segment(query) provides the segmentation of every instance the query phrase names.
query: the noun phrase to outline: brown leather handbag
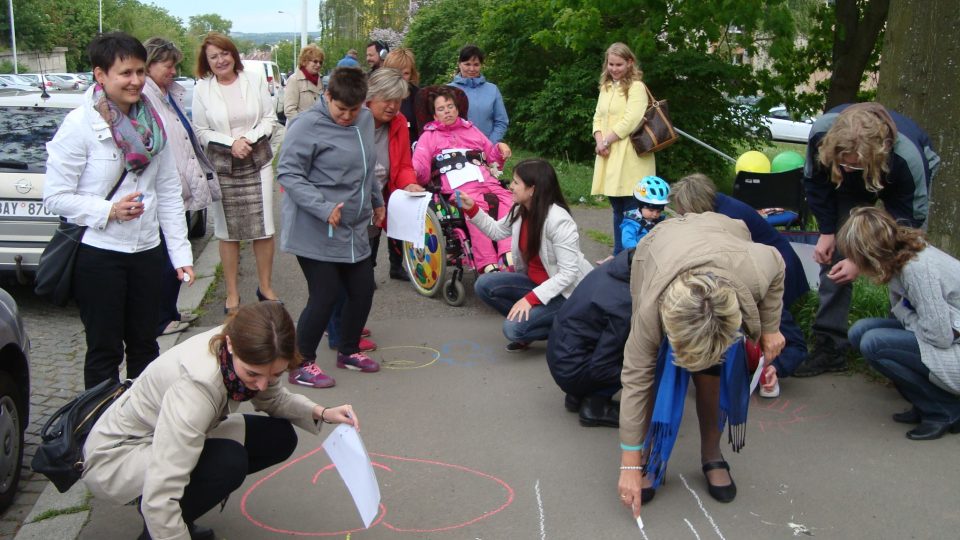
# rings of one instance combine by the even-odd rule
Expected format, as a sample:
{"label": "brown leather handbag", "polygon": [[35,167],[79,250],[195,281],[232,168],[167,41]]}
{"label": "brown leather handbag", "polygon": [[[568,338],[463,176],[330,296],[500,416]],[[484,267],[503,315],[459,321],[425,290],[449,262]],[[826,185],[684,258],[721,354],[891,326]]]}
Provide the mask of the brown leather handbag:
{"label": "brown leather handbag", "polygon": [[679,136],[675,130],[669,116],[667,100],[657,101],[648,88],[644,84],[648,98],[648,105],[643,119],[635,131],[629,136],[636,152],[640,156],[667,148],[678,140]]}

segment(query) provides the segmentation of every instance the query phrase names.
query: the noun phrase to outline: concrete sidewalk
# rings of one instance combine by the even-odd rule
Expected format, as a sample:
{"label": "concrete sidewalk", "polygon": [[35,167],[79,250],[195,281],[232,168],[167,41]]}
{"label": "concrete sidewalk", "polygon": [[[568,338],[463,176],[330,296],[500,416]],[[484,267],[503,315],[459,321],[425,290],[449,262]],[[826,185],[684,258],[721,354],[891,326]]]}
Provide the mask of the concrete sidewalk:
{"label": "concrete sidewalk", "polygon": [[[690,399],[664,485],[643,512],[646,529],[641,532],[617,499],[619,453],[616,429],[580,427],[576,416],[563,410],[563,396],[546,369],[543,343],[517,355],[505,352],[500,318],[473,295],[471,274],[464,279],[469,295],[465,307],[451,308],[440,299],[419,297],[408,283],[389,279],[383,247],[376,272],[378,288],[368,323],[380,348],[371,355],[383,364],[382,372],[368,375],[334,368],[334,353],[321,344],[318,361],[338,382],[327,390],[290,388],[326,406],[352,402],[360,420],[364,442],[374,461],[382,495],[381,512],[373,526],[365,531],[342,481],[331,470],[319,438],[301,433],[299,446],[291,461],[249,477],[221,511],[208,512],[199,522],[216,530],[218,538],[284,538],[303,535],[358,539],[449,538],[453,539],[710,538],[955,538],[960,527],[960,473],[951,465],[960,450],[960,437],[949,435],[938,441],[914,442],[903,437],[909,427],[892,423],[890,414],[907,408],[894,390],[856,376],[831,375],[782,381],[782,398],[751,402],[745,450],[737,454],[724,447],[740,492],[733,504],[718,504],[707,493],[700,466],[694,402]],[[70,498],[41,497],[46,508],[92,507],[25,526],[17,538],[111,539],[137,537],[143,524],[135,508],[86,499],[82,487]],[[273,286],[296,319],[306,302],[306,287],[294,257],[278,252]],[[587,229],[610,233],[610,209],[575,209],[583,250],[591,262],[606,255],[608,249],[587,238]],[[222,321],[222,284],[216,287],[193,334]],[[245,300],[252,301],[257,278],[248,246],[242,254],[241,286]],[[211,243],[201,257],[216,259],[216,243]]]}

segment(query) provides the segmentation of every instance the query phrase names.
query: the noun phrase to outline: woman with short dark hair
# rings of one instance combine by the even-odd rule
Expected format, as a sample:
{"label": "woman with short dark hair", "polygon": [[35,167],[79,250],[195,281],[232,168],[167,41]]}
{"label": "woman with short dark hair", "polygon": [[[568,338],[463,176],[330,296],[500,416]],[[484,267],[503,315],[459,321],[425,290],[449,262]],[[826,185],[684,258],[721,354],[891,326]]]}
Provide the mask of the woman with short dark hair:
{"label": "woman with short dark hair", "polygon": [[467,119],[471,122],[494,144],[501,142],[505,137],[509,123],[509,118],[500,92],[497,86],[487,81],[481,72],[485,57],[484,52],[475,45],[467,45],[460,49],[457,72],[450,85],[460,88],[467,95],[469,103]]}
{"label": "woman with short dark hair", "polygon": [[86,336],[87,349],[84,366],[84,386],[89,389],[108,379],[119,380],[119,365],[126,359],[128,379],[137,377],[158,354],[157,332],[163,259],[160,231],[166,239],[166,250],[180,280],[193,276],[192,255],[187,235],[180,180],[157,104],[142,93],[146,78],[147,51],[137,39],[120,32],[104,34],[94,39],[87,48],[96,83],[86,91],[83,105],[68,114],[52,141],[47,144],[48,157],[44,187],[44,205],[50,212],[70,222],[87,227],[76,255],[73,279],[73,294],[79,308]]}

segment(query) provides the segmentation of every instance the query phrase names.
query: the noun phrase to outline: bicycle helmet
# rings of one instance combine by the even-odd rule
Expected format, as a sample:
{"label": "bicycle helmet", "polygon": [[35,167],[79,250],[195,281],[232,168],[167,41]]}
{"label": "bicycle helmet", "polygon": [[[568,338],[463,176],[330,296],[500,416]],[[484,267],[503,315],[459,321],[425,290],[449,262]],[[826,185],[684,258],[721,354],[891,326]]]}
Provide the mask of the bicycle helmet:
{"label": "bicycle helmet", "polygon": [[633,196],[642,203],[657,206],[665,206],[669,201],[670,188],[668,183],[662,179],[656,176],[644,176],[635,186]]}

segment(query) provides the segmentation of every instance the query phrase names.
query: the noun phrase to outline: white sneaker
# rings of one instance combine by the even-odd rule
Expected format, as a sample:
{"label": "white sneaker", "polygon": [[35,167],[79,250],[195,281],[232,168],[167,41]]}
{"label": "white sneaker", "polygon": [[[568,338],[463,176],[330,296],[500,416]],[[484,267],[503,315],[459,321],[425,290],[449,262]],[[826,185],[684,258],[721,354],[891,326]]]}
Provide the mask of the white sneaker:
{"label": "white sneaker", "polygon": [[768,391],[762,386],[759,389],[759,393],[760,397],[765,398],[776,398],[780,396],[780,388],[779,381],[777,381],[772,389]]}

